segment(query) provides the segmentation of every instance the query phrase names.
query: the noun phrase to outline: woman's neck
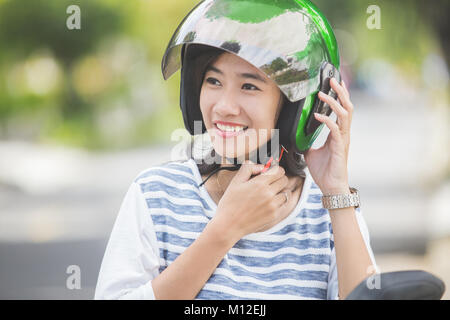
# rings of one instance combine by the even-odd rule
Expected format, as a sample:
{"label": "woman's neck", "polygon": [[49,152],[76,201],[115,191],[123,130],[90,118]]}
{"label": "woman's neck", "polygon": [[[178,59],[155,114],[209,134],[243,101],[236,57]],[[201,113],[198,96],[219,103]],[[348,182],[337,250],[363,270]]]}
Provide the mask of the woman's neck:
{"label": "woman's neck", "polygon": [[[237,173],[237,169],[236,171],[228,170],[219,170],[216,174],[215,178],[220,189],[221,197],[225,191],[228,187],[231,181]],[[226,167],[232,167],[234,166],[227,158],[223,157],[222,162],[220,166],[221,168]]]}
{"label": "woman's neck", "polygon": [[[218,205],[230,183],[237,171],[221,170],[216,173],[214,178],[209,179],[205,184],[205,188],[206,188],[213,201]],[[284,212],[284,216],[288,214],[294,209],[298,202],[300,198],[303,188],[304,182],[304,178],[297,176],[291,176],[287,178],[289,179],[286,189],[291,190],[291,198],[288,203],[286,207],[286,212]],[[216,179],[219,177],[219,180]]]}
{"label": "woman's neck", "polygon": [[[214,202],[218,203],[228,187],[234,177],[237,173],[237,171],[227,170],[219,170],[212,178],[208,180],[207,184],[205,185],[210,193],[210,194],[214,194]],[[298,188],[303,186],[304,180],[302,177],[296,176],[288,176],[289,182],[286,188],[289,189],[297,195],[297,200],[301,192],[297,194]],[[226,159],[222,159],[221,167],[231,167],[234,165]]]}

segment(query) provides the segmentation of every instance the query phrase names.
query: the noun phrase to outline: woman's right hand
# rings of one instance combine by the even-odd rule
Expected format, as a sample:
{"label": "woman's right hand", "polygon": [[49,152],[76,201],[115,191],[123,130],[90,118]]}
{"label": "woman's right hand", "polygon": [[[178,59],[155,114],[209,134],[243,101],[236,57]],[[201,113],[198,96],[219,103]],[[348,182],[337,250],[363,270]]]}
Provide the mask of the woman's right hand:
{"label": "woman's right hand", "polygon": [[279,165],[271,167],[268,171],[261,173],[263,165],[245,161],[231,181],[218,204],[218,208],[213,220],[221,224],[221,228],[227,236],[237,241],[247,234],[258,232],[265,230],[282,220],[285,216],[286,197],[283,193],[284,191],[288,192],[288,197],[291,198],[290,190],[286,189],[289,180],[285,174],[285,170]]}

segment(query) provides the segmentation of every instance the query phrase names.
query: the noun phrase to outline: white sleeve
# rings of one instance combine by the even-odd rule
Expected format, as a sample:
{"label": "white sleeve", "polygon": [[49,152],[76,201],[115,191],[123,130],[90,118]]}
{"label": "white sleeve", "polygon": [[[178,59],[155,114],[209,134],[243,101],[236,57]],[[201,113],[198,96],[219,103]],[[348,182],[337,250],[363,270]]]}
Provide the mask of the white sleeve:
{"label": "white sleeve", "polygon": [[133,182],[127,192],[121,206],[110,236],[102,262],[97,282],[94,299],[156,299],[150,281],[159,274],[159,251],[157,246],[156,237],[145,199],[137,183]]}
{"label": "white sleeve", "polygon": [[[332,234],[331,238],[332,246],[330,267],[330,271],[328,277],[328,283],[327,300],[338,300],[339,298],[338,278],[336,260],[336,254],[334,244],[334,235]],[[367,248],[372,264],[375,268],[376,273],[381,273],[376,263],[374,255],[370,244],[370,240],[369,231],[366,223],[361,211],[360,207],[355,210],[358,223],[359,227]],[[330,230],[331,228],[331,222],[330,224]]]}

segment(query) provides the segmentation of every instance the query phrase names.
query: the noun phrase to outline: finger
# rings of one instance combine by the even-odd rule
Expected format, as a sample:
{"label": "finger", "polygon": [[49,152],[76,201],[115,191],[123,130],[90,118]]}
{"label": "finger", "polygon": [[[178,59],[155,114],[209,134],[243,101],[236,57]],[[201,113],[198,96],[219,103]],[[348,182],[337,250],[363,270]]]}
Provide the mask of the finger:
{"label": "finger", "polygon": [[349,113],[332,97],[322,92],[319,92],[319,98],[330,106],[337,116],[338,120],[338,126],[342,128],[341,129],[342,131],[347,132],[350,125],[349,118]]}
{"label": "finger", "polygon": [[319,92],[319,97],[320,99],[328,104],[336,114],[339,117],[343,118],[348,116],[348,113],[338,101],[329,95],[326,94],[322,92]]}
{"label": "finger", "polygon": [[342,106],[346,111],[351,113],[353,110],[353,105],[350,99],[348,92],[339,84],[335,78],[331,78],[330,84],[332,88],[337,94],[340,102],[341,102]]}
{"label": "finger", "polygon": [[264,183],[270,184],[279,179],[283,176],[285,175],[285,171],[283,167],[278,165],[271,166],[269,170],[265,172],[260,174],[257,178],[263,179],[266,182]]}
{"label": "finger", "polygon": [[[280,192],[274,197],[275,204],[276,203],[279,207],[286,206],[289,202],[289,201],[292,197],[292,192],[289,190],[284,190]],[[286,192],[288,197],[286,200],[286,195],[283,193]]]}
{"label": "finger", "polygon": [[279,179],[270,184],[270,189],[276,194],[278,193],[287,187],[289,180],[286,175],[284,175]]}
{"label": "finger", "polygon": [[263,173],[267,171],[271,166],[272,161],[273,163],[273,157],[270,157],[269,161],[265,164],[263,169],[261,173]]}
{"label": "finger", "polygon": [[263,168],[263,165],[259,164],[255,164],[252,162],[248,160],[246,160],[241,166],[233,180],[235,180],[239,182],[243,182],[248,181],[251,177],[253,175],[259,175]]}
{"label": "finger", "polygon": [[331,88],[337,93],[338,97],[347,97],[347,93],[343,86],[342,87],[342,82],[340,85],[336,78],[332,78],[330,81]]}
{"label": "finger", "polygon": [[330,130],[332,137],[338,140],[341,140],[342,138],[341,133],[339,127],[330,117],[322,115],[318,113],[314,113],[315,118],[320,122],[325,124]]}

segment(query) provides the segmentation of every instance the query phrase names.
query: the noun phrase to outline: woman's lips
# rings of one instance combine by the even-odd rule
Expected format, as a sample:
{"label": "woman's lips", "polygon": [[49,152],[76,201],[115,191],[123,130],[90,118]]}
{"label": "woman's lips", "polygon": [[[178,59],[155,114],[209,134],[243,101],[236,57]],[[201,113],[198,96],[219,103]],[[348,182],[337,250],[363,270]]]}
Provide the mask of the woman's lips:
{"label": "woman's lips", "polygon": [[222,130],[218,128],[216,124],[214,124],[217,134],[223,138],[227,138],[237,136],[244,133],[248,128],[246,128],[237,132],[228,132],[222,131]]}

